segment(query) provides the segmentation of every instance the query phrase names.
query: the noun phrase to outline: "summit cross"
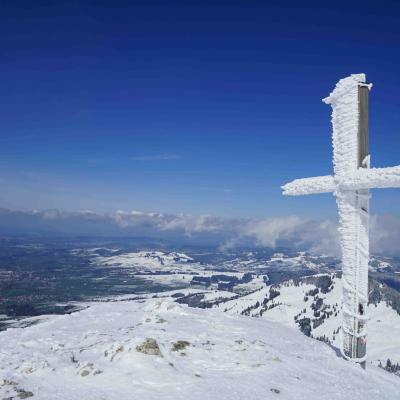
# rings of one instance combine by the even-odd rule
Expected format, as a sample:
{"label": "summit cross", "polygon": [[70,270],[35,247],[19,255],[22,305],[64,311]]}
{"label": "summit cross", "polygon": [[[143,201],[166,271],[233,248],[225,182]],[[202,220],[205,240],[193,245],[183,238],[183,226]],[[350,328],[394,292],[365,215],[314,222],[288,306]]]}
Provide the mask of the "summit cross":
{"label": "summit cross", "polygon": [[282,186],[284,195],[303,195],[333,192],[336,198],[339,216],[339,230],[342,255],[342,280],[343,292],[342,301],[341,352],[345,358],[365,365],[366,357],[367,332],[366,328],[368,299],[369,230],[369,201],[371,188],[400,188],[400,166],[384,168],[370,168],[370,156],[368,152],[368,96],[373,84],[366,84],[365,74],[354,74],[339,81],[333,91],[323,102],[332,106],[332,121],[333,163],[334,175],[322,176],[295,180]]}

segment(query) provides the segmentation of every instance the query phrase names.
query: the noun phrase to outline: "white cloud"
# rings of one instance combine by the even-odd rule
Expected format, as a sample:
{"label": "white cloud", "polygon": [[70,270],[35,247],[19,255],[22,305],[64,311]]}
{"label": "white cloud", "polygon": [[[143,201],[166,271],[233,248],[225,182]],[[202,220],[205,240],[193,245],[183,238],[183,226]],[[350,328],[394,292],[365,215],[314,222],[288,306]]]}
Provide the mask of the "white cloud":
{"label": "white cloud", "polygon": [[400,216],[392,215],[380,215],[371,217],[370,226],[371,233],[370,238],[371,251],[374,252],[389,255],[400,255]]}
{"label": "white cloud", "polygon": [[312,252],[322,254],[339,255],[339,245],[338,240],[337,227],[335,223],[329,220],[325,220],[319,221],[302,218],[293,215],[288,216],[249,221],[242,229],[240,233],[241,237],[253,237],[258,245],[270,247],[275,247],[278,245],[307,250]]}
{"label": "white cloud", "polygon": [[131,227],[149,227],[158,232],[180,232],[184,235],[194,237],[198,234],[212,235],[220,241],[220,249],[228,249],[240,246],[244,244],[251,244],[259,246],[274,247],[278,245],[308,250],[319,253],[338,255],[339,251],[338,238],[336,224],[330,220],[317,221],[301,218],[297,216],[289,216],[261,219],[229,219],[207,215],[169,214],[157,213],[145,213],[137,211],[128,212],[118,211],[114,216],[115,220],[120,227],[127,229]]}
{"label": "white cloud", "polygon": [[[337,222],[330,220],[313,220],[292,215],[288,216],[260,219],[232,219],[206,215],[172,214],[135,211],[118,211],[112,214],[100,214],[92,211],[66,212],[55,210],[25,212],[0,209],[0,232],[5,233],[18,229],[20,233],[29,232],[52,232],[74,234],[95,234],[119,236],[133,235],[170,239],[214,244],[225,250],[240,246],[261,246],[272,247],[281,246],[309,251],[319,254],[340,256],[337,227]],[[400,216],[388,215],[381,215],[371,217],[371,252],[390,255],[400,255]]]}
{"label": "white cloud", "polygon": [[228,220],[222,218],[205,215],[174,214],[154,213],[146,213],[138,211],[124,212],[126,211],[117,211],[113,217],[119,226],[126,228],[132,226],[136,226],[144,225],[151,226],[160,231],[182,231],[189,236],[193,233],[208,232],[214,232],[223,231],[225,228]]}
{"label": "white cloud", "polygon": [[289,216],[288,217],[272,218],[261,220],[249,221],[243,228],[241,234],[244,236],[254,236],[259,244],[270,247],[275,247],[278,240],[281,239],[289,239],[296,230],[303,222],[298,216]]}

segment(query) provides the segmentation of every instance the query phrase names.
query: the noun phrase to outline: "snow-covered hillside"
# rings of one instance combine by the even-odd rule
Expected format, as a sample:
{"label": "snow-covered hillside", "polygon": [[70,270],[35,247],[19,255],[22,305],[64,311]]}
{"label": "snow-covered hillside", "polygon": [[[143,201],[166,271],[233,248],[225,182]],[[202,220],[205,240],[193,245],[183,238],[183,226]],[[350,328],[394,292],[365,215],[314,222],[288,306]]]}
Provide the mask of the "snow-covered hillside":
{"label": "snow-covered hillside", "polygon": [[[100,266],[113,267],[119,267],[135,269],[145,272],[146,271],[161,271],[166,269],[170,272],[179,271],[179,272],[188,271],[193,271],[193,269],[190,265],[194,260],[185,254],[174,252],[167,253],[159,251],[141,251],[139,252],[134,252],[102,257],[104,256],[99,256],[94,259],[95,263]],[[195,266],[199,269],[199,265]]]}
{"label": "snow-covered hillside", "polygon": [[242,269],[257,271],[263,270],[276,271],[291,271],[289,272],[304,271],[319,272],[331,270],[337,266],[337,261],[330,257],[313,255],[303,252],[298,252],[293,254],[275,253],[267,257],[258,255],[257,252],[253,251],[233,258],[222,263],[223,268],[227,269],[244,270]]}
{"label": "snow-covered hillside", "polygon": [[177,304],[171,296],[160,298],[148,298],[143,300],[95,303],[85,310],[75,314],[51,317],[46,321],[25,329],[13,329],[0,333],[0,398],[32,398],[40,400],[68,399],[93,400],[172,399],[176,400],[217,399],[308,399],[397,399],[400,392],[400,379],[376,367],[370,367],[366,371],[337,357],[333,349],[294,330],[266,320],[224,313],[219,310],[204,310]]}
{"label": "snow-covered hillside", "polygon": [[[341,309],[340,311],[342,287],[341,279],[334,274],[321,274],[287,281],[277,285],[269,286],[248,295],[221,303],[215,307],[232,314],[242,314],[256,317],[260,317],[292,327],[300,328],[304,333],[315,338],[328,341],[336,347],[340,346]],[[368,327],[368,360],[376,364],[380,362],[384,365],[388,358],[397,363],[400,362],[400,349],[399,345],[400,329],[400,317],[396,310],[390,305],[390,299],[382,295],[378,301],[369,304],[368,311],[369,316]],[[374,290],[381,290],[378,284],[373,284]]]}

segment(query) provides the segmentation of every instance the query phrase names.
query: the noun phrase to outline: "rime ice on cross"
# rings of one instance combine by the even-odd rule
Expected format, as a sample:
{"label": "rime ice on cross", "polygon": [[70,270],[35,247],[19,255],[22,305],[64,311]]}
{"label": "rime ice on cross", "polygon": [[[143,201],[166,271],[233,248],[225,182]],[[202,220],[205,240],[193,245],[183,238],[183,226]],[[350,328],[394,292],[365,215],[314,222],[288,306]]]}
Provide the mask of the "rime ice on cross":
{"label": "rime ice on cross", "polygon": [[379,188],[400,187],[400,166],[385,168],[370,168],[370,157],[368,153],[368,93],[372,86],[365,83],[365,74],[354,74],[339,81],[331,94],[322,101],[332,105],[333,144],[333,155],[334,175],[293,180],[282,187],[284,195],[302,195],[333,192],[336,197],[339,215],[339,229],[342,254],[342,275],[343,289],[342,312],[342,353],[345,358],[362,363],[366,361],[366,328],[368,296],[369,230],[369,188]]}

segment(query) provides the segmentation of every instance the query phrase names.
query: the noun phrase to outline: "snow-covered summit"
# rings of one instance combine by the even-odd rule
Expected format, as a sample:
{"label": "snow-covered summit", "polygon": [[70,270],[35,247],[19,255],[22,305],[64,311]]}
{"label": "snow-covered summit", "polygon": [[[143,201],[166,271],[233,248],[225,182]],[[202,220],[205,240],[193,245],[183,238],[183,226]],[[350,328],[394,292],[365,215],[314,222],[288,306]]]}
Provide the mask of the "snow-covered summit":
{"label": "snow-covered summit", "polygon": [[75,314],[51,317],[48,321],[25,329],[9,330],[0,334],[0,398],[32,398],[40,400],[69,399],[105,400],[158,399],[190,400],[259,399],[343,399],[397,399],[400,391],[400,379],[373,366],[364,371],[356,365],[338,358],[333,349],[320,342],[307,338],[299,332],[266,320],[227,314],[217,310],[206,310],[191,308],[174,302],[172,296],[135,301],[107,302],[93,304],[90,308]]}

